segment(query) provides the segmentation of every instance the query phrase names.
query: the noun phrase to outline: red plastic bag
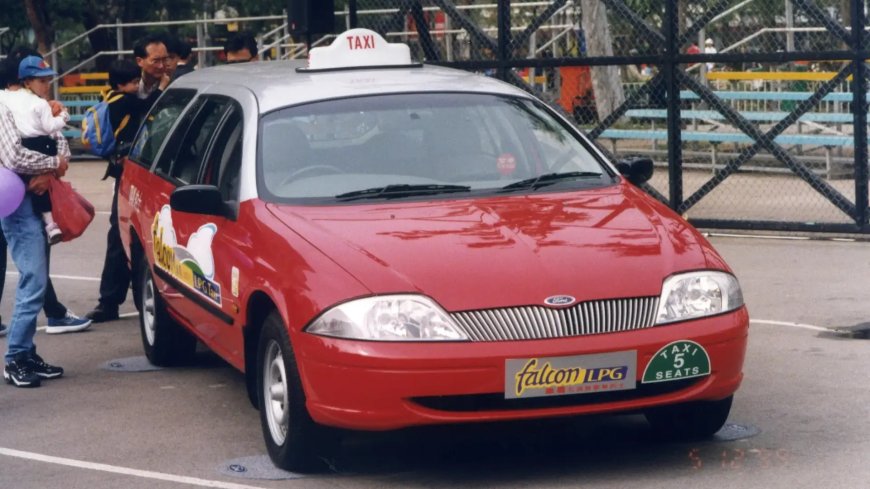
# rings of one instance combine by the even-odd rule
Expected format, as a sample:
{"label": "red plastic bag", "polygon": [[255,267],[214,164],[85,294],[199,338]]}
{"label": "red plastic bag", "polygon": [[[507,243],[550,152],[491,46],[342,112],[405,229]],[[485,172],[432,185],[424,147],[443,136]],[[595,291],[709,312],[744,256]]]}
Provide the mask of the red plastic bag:
{"label": "red plastic bag", "polygon": [[73,189],[70,183],[53,177],[48,190],[51,202],[53,218],[62,231],[62,241],[69,241],[82,235],[95,216],[95,210],[92,204]]}

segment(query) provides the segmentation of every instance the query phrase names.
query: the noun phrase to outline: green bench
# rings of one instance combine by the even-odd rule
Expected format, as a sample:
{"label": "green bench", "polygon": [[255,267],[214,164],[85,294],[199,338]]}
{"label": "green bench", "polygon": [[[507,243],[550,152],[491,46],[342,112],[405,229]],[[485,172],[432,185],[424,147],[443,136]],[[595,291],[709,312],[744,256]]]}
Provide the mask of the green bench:
{"label": "green bench", "polygon": [[[840,125],[853,123],[853,114],[849,112],[806,112],[798,118],[799,122],[834,134],[804,134],[799,131],[802,124],[798,124],[798,133],[781,134],[774,139],[777,144],[797,147],[814,146],[824,149],[827,176],[832,176],[832,149],[855,146],[853,137],[840,131]],[[713,130],[698,130],[698,122],[705,121],[715,124],[728,119],[716,110],[690,108],[680,111],[680,118],[692,122],[692,129],[681,131],[682,141],[706,142],[711,144],[712,166],[716,167],[718,145],[724,143],[751,144],[756,141],[742,132],[721,132]],[[618,140],[638,140],[651,141],[654,151],[660,141],[667,141],[667,131],[656,128],[656,121],[667,121],[667,109],[644,108],[626,110],[626,117],[652,121],[652,129],[606,129],[597,138],[610,140],[615,153]],[[761,106],[777,105],[783,102],[797,103],[810,99],[814,94],[810,92],[728,91],[714,91],[715,95],[720,99],[733,102],[746,101],[755,101]],[[738,110],[741,116],[749,121],[757,123],[775,123],[786,118],[791,113],[783,110]],[[845,104],[854,100],[851,92],[832,92],[821,98],[821,102]],[[692,104],[703,101],[699,95],[684,89],[680,94],[680,99]],[[837,125],[837,129],[829,128],[823,124]]]}

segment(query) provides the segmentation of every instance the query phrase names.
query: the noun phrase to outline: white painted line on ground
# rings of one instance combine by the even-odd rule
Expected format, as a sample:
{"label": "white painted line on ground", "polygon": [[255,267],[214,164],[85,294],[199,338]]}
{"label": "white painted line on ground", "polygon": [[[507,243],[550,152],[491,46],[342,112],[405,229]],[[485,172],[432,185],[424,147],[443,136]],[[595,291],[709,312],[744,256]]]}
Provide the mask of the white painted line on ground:
{"label": "white painted line on ground", "polygon": [[[101,280],[99,277],[89,277],[69,275],[59,275],[53,274],[49,276],[53,279],[70,280],[97,282]],[[8,276],[17,276],[19,275],[17,271],[7,271],[6,274]]]}
{"label": "white painted line on ground", "polygon": [[836,331],[832,329],[808,324],[797,323],[791,322],[770,320],[756,319],[750,319],[750,323],[765,324],[790,327],[818,331],[836,333]]}
{"label": "white painted line on ground", "polygon": [[195,478],[186,476],[180,476],[156,472],[109,465],[51,456],[0,447],[0,455],[72,467],[144,478],[203,487],[227,489],[263,489],[262,487]]}

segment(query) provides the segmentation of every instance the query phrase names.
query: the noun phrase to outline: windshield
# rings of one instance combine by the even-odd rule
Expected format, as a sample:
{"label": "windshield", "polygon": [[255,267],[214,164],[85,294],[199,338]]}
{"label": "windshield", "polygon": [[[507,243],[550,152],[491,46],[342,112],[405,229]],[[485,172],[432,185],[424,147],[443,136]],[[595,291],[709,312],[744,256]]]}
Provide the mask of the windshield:
{"label": "windshield", "polygon": [[258,165],[260,197],[268,201],[295,203],[315,203],[417,198],[452,198],[474,195],[506,193],[515,194],[596,187],[613,184],[616,180],[584,144],[541,105],[531,100],[485,94],[416,93],[372,96],[326,101],[283,109],[264,116],[261,123]]}

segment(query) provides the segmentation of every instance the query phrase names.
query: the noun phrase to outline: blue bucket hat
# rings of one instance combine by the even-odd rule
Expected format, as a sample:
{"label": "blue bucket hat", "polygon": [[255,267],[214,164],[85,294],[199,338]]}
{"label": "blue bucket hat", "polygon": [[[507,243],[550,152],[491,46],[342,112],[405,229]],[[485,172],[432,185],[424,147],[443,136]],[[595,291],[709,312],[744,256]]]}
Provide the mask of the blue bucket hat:
{"label": "blue bucket hat", "polygon": [[27,56],[20,61],[18,72],[18,77],[22,80],[29,78],[52,76],[56,76],[57,72],[52,69],[44,59],[38,56]]}

